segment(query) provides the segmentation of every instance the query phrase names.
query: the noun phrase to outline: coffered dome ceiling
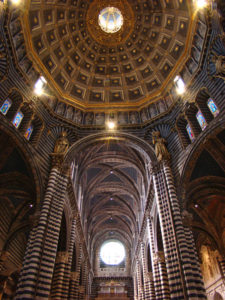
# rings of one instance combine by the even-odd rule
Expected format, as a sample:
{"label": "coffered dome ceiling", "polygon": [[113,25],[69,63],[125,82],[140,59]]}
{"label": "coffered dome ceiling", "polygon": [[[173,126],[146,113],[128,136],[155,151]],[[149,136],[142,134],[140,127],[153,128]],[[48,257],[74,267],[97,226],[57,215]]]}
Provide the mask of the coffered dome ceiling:
{"label": "coffered dome ceiling", "polygon": [[[124,124],[133,125],[143,123],[167,111],[176,100],[174,85],[174,77],[180,74],[187,85],[196,73],[200,64],[207,34],[207,27],[204,15],[195,13],[190,1],[184,0],[94,0],[90,1],[74,0],[32,0],[23,3],[24,8],[20,10],[12,10],[9,17],[10,27],[9,36],[14,46],[16,62],[32,87],[40,74],[46,78],[48,86],[56,100],[49,98],[49,105],[55,113],[67,119],[80,125],[104,125],[108,114],[115,113],[119,125]],[[99,15],[106,7],[114,7],[118,9],[122,16],[123,23],[120,29],[113,33],[106,33],[99,25]]]}

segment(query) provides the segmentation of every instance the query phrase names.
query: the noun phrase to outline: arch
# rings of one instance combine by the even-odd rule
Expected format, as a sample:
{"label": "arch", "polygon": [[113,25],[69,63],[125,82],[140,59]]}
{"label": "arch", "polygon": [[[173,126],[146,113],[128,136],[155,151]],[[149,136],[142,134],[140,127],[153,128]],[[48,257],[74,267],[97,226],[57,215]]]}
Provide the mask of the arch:
{"label": "arch", "polygon": [[[205,128],[204,134],[198,137],[189,152],[183,165],[183,167],[181,171],[180,182],[184,182],[183,183],[184,188],[189,183],[191,176],[192,172],[197,161],[206,145],[205,145],[204,141],[208,140],[216,135],[222,131],[221,129],[224,122],[223,120],[218,119],[218,122],[213,124],[214,125],[209,128]],[[208,129],[209,129],[210,134],[209,132],[208,134]]]}
{"label": "arch", "polygon": [[157,160],[156,156],[155,155],[154,150],[151,145],[147,142],[131,134],[119,132],[113,133],[108,132],[105,132],[101,133],[97,133],[83,138],[74,143],[69,149],[64,160],[64,165],[66,166],[71,164],[76,154],[77,153],[82,150],[82,148],[95,144],[98,142],[111,141],[119,141],[123,143],[125,143],[135,149],[140,153],[142,153],[147,160],[153,162]]}
{"label": "arch", "polygon": [[215,293],[213,299],[214,300],[223,300],[224,299],[221,295],[220,293],[216,292]]}
{"label": "arch", "polygon": [[35,159],[31,150],[27,143],[25,142],[24,141],[23,137],[18,134],[17,133],[13,127],[8,126],[8,124],[0,124],[0,129],[5,135],[10,137],[15,144],[17,149],[21,155],[24,159],[24,163],[25,162],[28,169],[31,173],[33,177],[35,188],[37,207],[41,204],[40,203],[41,196],[43,193],[43,189],[44,185],[42,181],[42,177],[38,163],[36,159]]}

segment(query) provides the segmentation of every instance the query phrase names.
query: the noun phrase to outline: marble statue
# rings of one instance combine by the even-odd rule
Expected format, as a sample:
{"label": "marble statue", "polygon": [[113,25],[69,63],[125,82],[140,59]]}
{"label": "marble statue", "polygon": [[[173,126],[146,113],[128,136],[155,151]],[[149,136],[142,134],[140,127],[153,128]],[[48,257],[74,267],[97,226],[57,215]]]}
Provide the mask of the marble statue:
{"label": "marble statue", "polygon": [[67,138],[67,134],[64,130],[56,141],[54,149],[54,153],[59,154],[65,154],[67,151],[69,147],[69,142]]}
{"label": "marble statue", "polygon": [[155,146],[155,153],[157,158],[159,162],[164,160],[168,160],[170,159],[170,155],[165,145],[166,144],[166,140],[165,139],[161,137],[161,135],[159,131],[156,131],[152,133],[152,141]]}
{"label": "marble statue", "polygon": [[216,74],[213,76],[218,77],[224,79],[225,79],[225,56],[221,55],[218,55],[214,54],[214,56],[212,58],[212,62],[214,63],[216,71]]}

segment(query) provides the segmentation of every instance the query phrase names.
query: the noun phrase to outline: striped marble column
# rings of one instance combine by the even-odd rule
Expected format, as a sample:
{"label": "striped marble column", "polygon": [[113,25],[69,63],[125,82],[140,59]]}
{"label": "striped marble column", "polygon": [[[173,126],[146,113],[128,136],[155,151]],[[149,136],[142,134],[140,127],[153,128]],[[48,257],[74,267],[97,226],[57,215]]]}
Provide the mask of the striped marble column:
{"label": "striped marble column", "polygon": [[69,295],[68,299],[78,299],[78,283],[77,283],[79,279],[79,273],[77,272],[71,272],[70,277]]}
{"label": "striped marble column", "polygon": [[59,300],[63,298],[65,299],[65,295],[63,295],[64,289],[64,280],[63,282],[64,277],[64,273],[66,265],[68,261],[68,252],[64,251],[61,251],[57,253],[57,255],[55,265],[53,278],[52,282],[51,297],[52,298],[56,300]]}
{"label": "striped marble column", "polygon": [[73,299],[80,300],[79,297],[79,292],[80,278],[81,267],[82,257],[82,247],[83,246],[79,245],[79,250],[77,262],[76,272],[71,272],[70,284],[69,293],[69,299]]}
{"label": "striped marble column", "polygon": [[82,269],[82,278],[79,288],[79,299],[84,299],[84,295],[86,294],[86,289],[87,291],[86,287],[87,279],[87,263],[88,262],[84,261],[81,267]]}
{"label": "striped marble column", "polygon": [[[195,246],[190,230],[184,230],[180,209],[173,180],[172,172],[168,162],[164,162],[163,167],[170,203],[174,227],[176,238],[177,247],[179,251],[180,262],[184,276],[184,288],[186,292],[188,299],[194,299],[192,300],[202,299],[206,299],[206,295],[202,277],[200,267],[198,269],[198,260],[196,255],[194,254],[195,250]],[[192,263],[195,262],[195,264]]]}
{"label": "striped marble column", "polygon": [[147,224],[149,232],[150,251],[153,270],[152,269],[154,284],[152,288],[152,299],[170,299],[170,292],[168,282],[167,272],[164,272],[164,266],[160,260],[156,259],[157,256],[154,242],[156,238],[154,234],[152,221],[149,217],[147,220]]}
{"label": "striped marble column", "polygon": [[69,285],[70,281],[71,269],[74,247],[75,240],[76,234],[75,236],[76,230],[76,221],[75,216],[72,222],[70,236],[70,241],[68,251],[68,260],[66,264],[64,272],[63,285],[63,291],[61,296],[63,299],[67,299],[69,295]]}
{"label": "striped marble column", "polygon": [[171,170],[167,162],[164,162],[156,167],[153,173],[153,179],[157,205],[162,235],[165,258],[171,299],[206,299],[205,296],[204,288],[198,280],[195,281],[197,275],[199,277],[198,271],[191,267],[188,250],[188,247],[182,222],[179,204],[177,199]]}
{"label": "striped marble column", "polygon": [[137,287],[138,289],[137,284],[137,275],[136,271],[133,275],[133,279],[134,289],[134,300],[138,300]]}
{"label": "striped marble column", "polygon": [[186,255],[186,260],[189,260],[190,264],[190,269],[193,275],[192,281],[194,281],[196,286],[199,285],[199,290],[201,290],[204,285],[203,279],[202,276],[200,264],[194,240],[193,234],[191,229],[193,216],[186,211],[183,211],[182,218],[182,220],[184,228],[184,232],[187,245],[188,249],[188,253]]}
{"label": "striped marble column", "polygon": [[145,244],[143,243],[141,243],[141,258],[143,271],[144,285],[143,287],[144,291],[144,299],[147,300],[152,299],[151,296],[152,291],[151,290],[150,278],[148,274],[147,267],[147,259],[145,255]]}
{"label": "striped marble column", "polygon": [[222,258],[219,260],[219,263],[224,280],[225,278],[225,258],[224,257],[220,257]]}
{"label": "striped marble column", "polygon": [[185,292],[182,280],[183,276],[181,270],[179,254],[177,246],[176,236],[174,230],[173,219],[171,210],[170,206],[170,202],[169,195],[167,190],[165,178],[163,169],[157,167],[153,175],[154,188],[159,217],[162,236],[163,241],[163,245],[166,262],[167,271],[168,277],[168,281],[170,289],[170,298],[175,300],[180,299],[185,299]]}
{"label": "striped marble column", "polygon": [[136,264],[137,272],[137,277],[138,293],[138,300],[144,300],[144,295],[142,283],[141,278],[141,272],[140,263],[138,259],[137,261],[137,266]]}
{"label": "striped marble column", "polygon": [[40,218],[37,226],[31,235],[27,252],[25,258],[15,299],[48,299],[50,292],[51,284],[57,249],[58,239],[59,235],[64,202],[68,179],[67,174],[63,174],[57,167],[53,167],[50,173],[48,184],[46,192],[40,214]]}

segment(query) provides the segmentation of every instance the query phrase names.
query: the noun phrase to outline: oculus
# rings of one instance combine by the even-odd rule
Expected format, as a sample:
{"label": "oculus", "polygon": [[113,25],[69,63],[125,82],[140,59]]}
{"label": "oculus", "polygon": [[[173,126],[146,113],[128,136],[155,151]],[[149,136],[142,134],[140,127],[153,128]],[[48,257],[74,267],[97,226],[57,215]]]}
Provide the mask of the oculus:
{"label": "oculus", "polygon": [[123,17],[119,9],[114,7],[105,7],[100,13],[98,19],[98,23],[101,28],[101,29],[107,33],[114,33],[120,30],[123,24]]}

